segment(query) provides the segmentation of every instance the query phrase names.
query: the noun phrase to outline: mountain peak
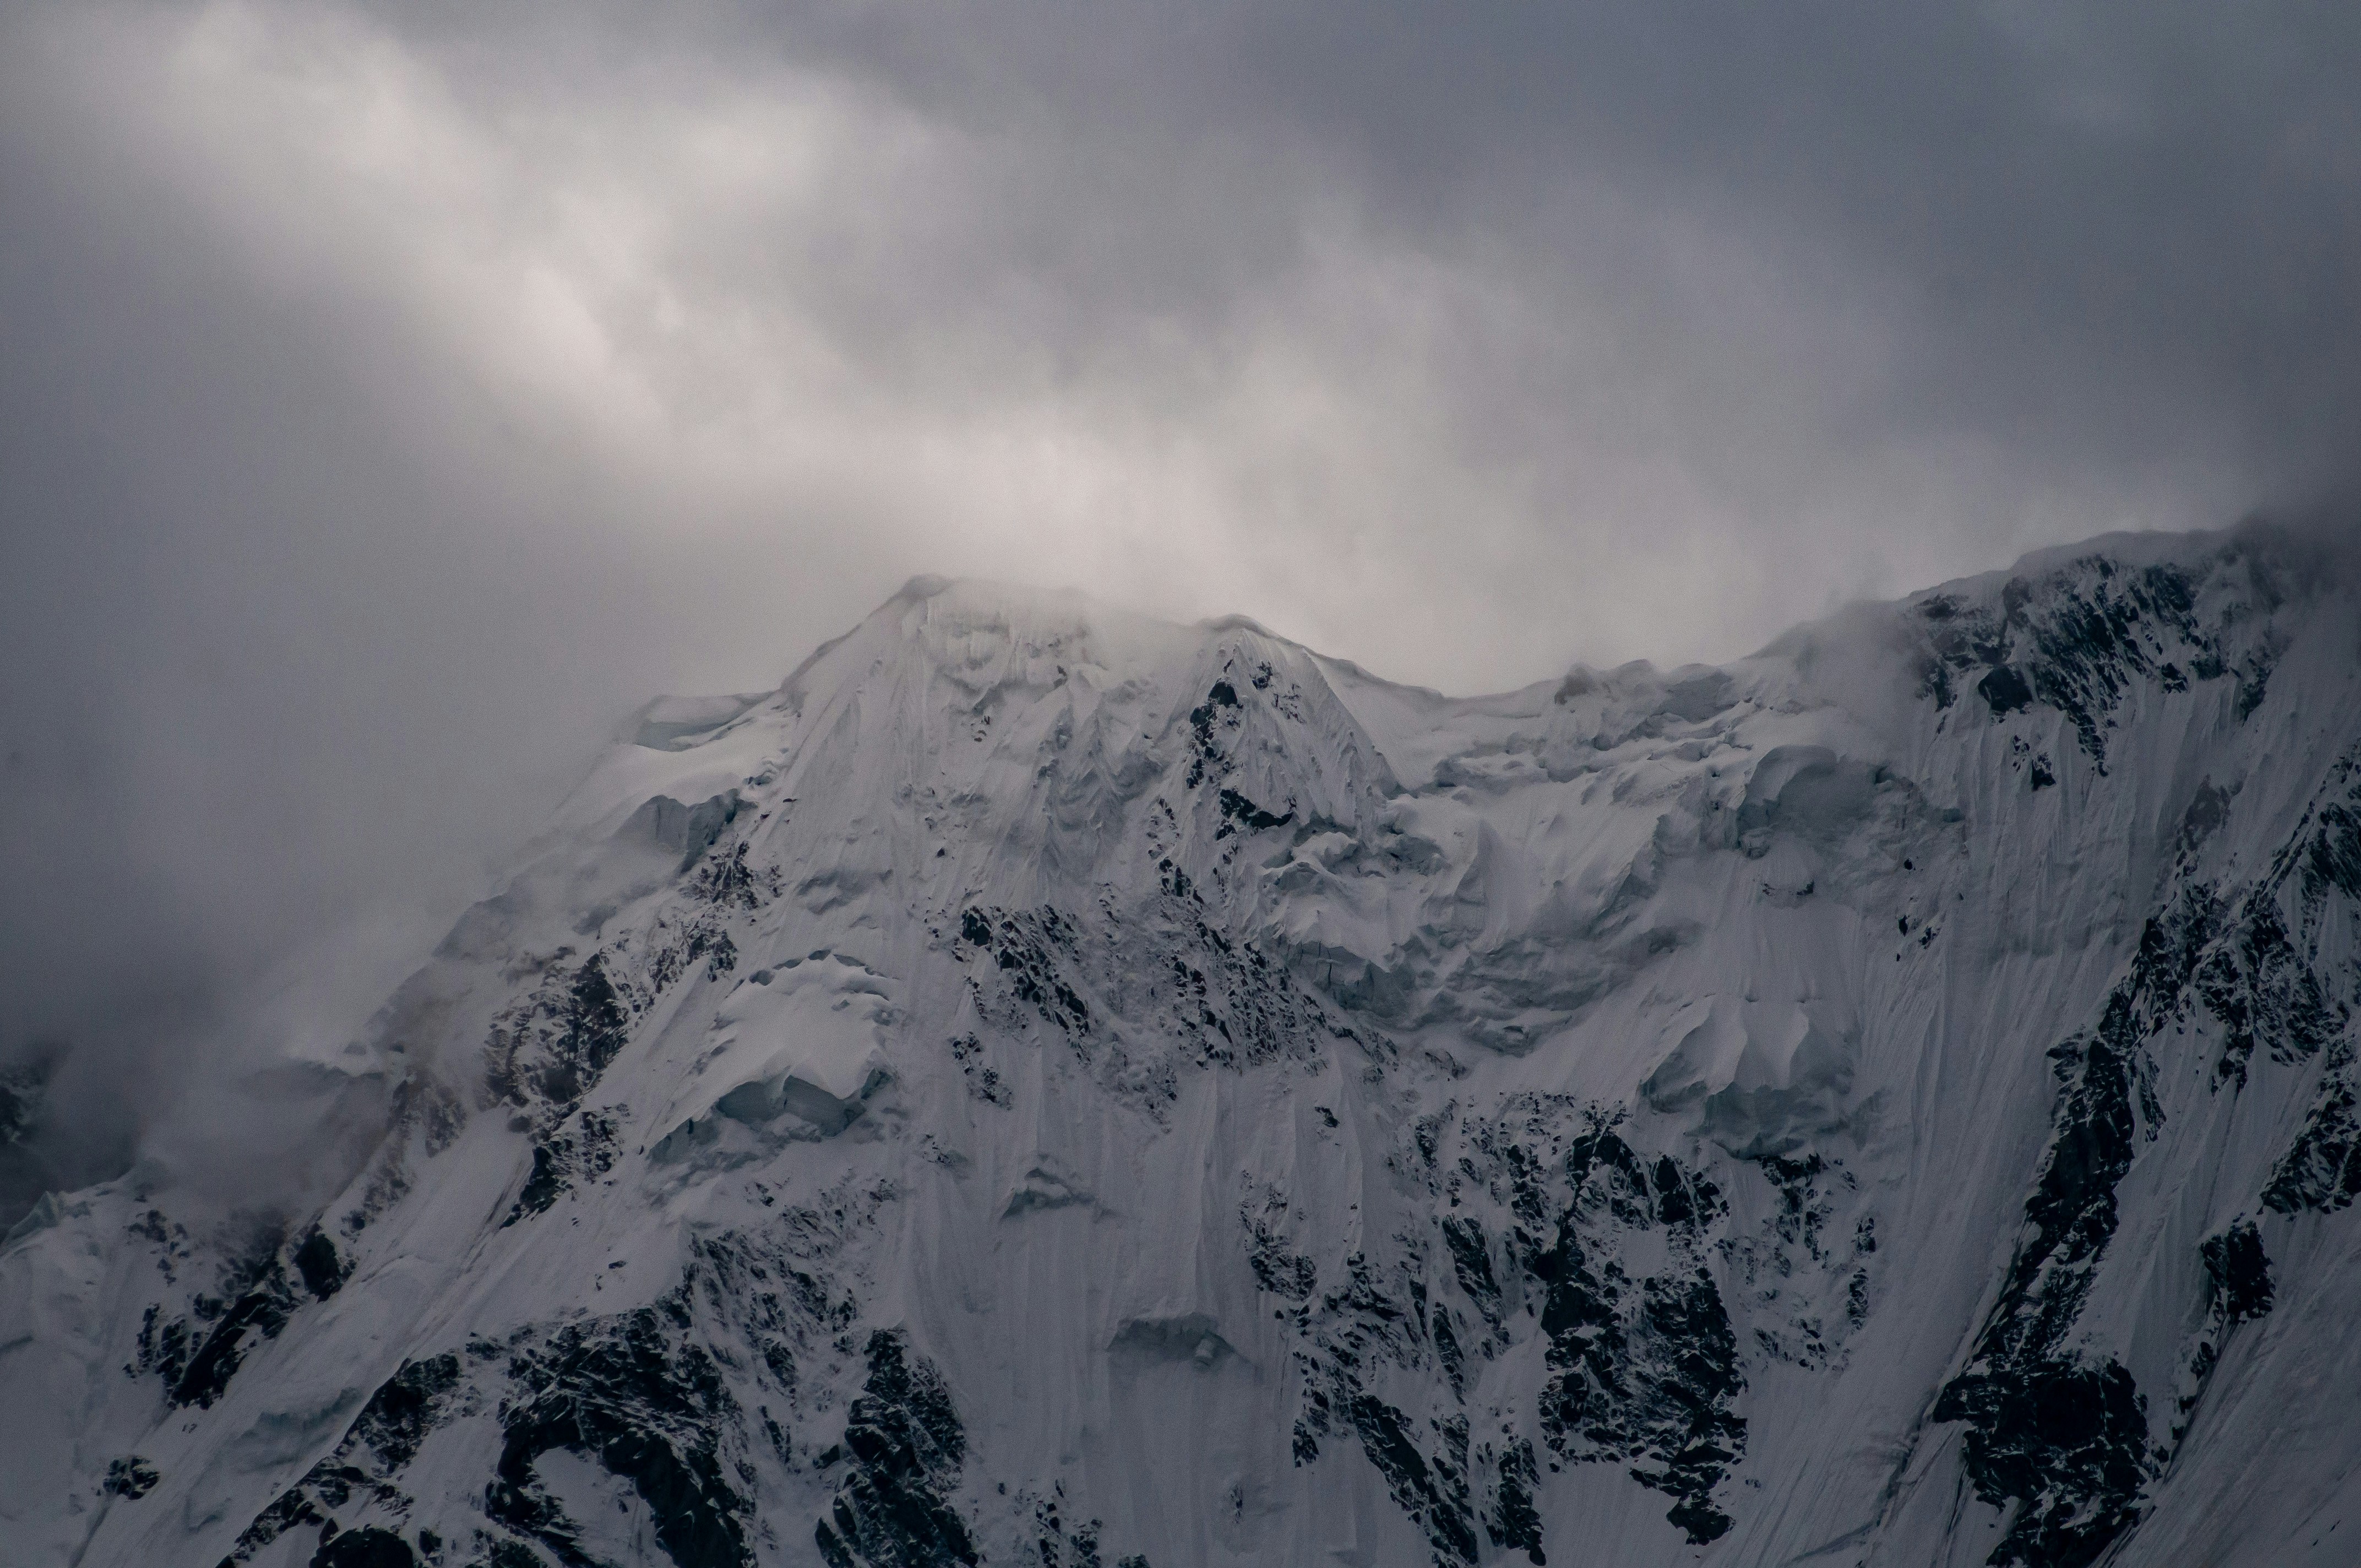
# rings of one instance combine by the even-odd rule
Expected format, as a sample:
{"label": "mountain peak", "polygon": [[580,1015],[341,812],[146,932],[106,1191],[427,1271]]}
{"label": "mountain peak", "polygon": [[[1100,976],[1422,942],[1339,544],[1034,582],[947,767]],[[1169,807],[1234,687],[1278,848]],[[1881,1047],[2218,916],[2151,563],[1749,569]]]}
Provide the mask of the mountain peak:
{"label": "mountain peak", "polygon": [[9,1558],[35,1563],[885,1564],[1598,1560],[1664,1567],[1802,1560],[1841,1540],[1866,1563],[2297,1563],[2347,1496],[2361,1370],[2305,1306],[2358,1291],[2356,1019],[2361,1016],[2361,625],[2347,581],[2236,537],[2101,543],[1820,622],[1730,668],[1627,666],[1472,699],[1390,685],[1235,618],[1179,627],[1060,593],[919,577],[772,692],[646,707],[502,893],[470,912],[372,1025],[391,1089],[364,1164],[316,1211],[232,1224],[152,1175],[44,1203],[0,1251]]}

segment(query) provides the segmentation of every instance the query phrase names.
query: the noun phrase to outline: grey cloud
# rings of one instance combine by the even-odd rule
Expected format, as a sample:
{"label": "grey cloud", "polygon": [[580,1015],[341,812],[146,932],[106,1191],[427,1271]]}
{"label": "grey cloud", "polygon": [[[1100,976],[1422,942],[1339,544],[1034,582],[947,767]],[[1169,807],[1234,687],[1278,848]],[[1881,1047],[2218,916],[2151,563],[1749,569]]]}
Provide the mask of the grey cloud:
{"label": "grey cloud", "polygon": [[[1306,526],[1325,549],[1418,557],[1435,531],[1475,532],[1555,584],[1586,562],[1602,576],[1679,578],[1710,614],[1624,618],[1576,591],[1576,620],[1604,624],[1483,660],[1362,642],[1354,652],[1448,685],[1524,674],[1574,649],[1602,655],[1671,620],[1669,654],[1730,652],[1688,624],[1764,637],[1821,587],[1795,560],[1849,560],[1838,590],[1888,589],[2104,526],[2212,522],[2248,506],[2295,503],[2344,483],[2361,357],[2333,319],[2352,291],[2361,203],[2355,85],[2361,25],[2334,11],[2153,7],[1396,7],[1017,5],[980,12],[857,6],[702,12],[690,28],[591,30],[611,51],[653,55],[669,82],[719,59],[743,81],[786,67],[858,87],[959,149],[899,192],[884,250],[845,249],[842,270],[773,274],[883,367],[951,376],[959,394],[1006,400],[1036,385],[1194,431],[1213,422],[1258,349],[1296,348],[1325,387],[1371,386],[1372,431],[1232,433],[1224,501]],[[1374,499],[1336,479],[1338,462],[1374,469],[1409,439],[1415,470]],[[1301,594],[1315,630],[1357,641],[1400,613],[1352,618]],[[434,46],[508,60],[521,47],[513,20]]]}
{"label": "grey cloud", "polygon": [[[979,15],[915,8],[807,8],[767,34],[747,23],[738,46],[824,58],[934,113],[1050,155],[1070,262],[1105,257],[1122,287],[1154,286],[1161,255],[1182,260],[1161,297],[1182,297],[1223,273],[1163,225],[1203,220],[1191,198],[1238,192],[1190,179],[1227,148],[1269,159],[1266,190],[1309,175],[1373,219],[1450,253],[1479,235],[1521,253],[1531,276],[1594,259],[1598,187],[1618,192],[1627,224],[1686,210],[1797,269],[1870,273],[1912,297],[1933,361],[1896,383],[1917,419],[1969,421],[1998,439],[2037,441],[2059,379],[2102,398],[2059,433],[2117,460],[2158,455],[2136,410],[2163,391],[2187,405],[2162,412],[2228,422],[2263,466],[2334,464],[2343,428],[2323,400],[2353,397],[2356,365],[2318,330],[2349,286],[2361,206],[2361,20],[2331,7],[1719,5],[1671,7],[1254,6],[1093,8],[1018,5]],[[1256,245],[1273,218],[1248,193],[1219,232]],[[2105,395],[2104,371],[2168,378]]]}
{"label": "grey cloud", "polygon": [[1572,659],[1729,657],[1841,600],[2004,563],[2019,550],[2120,526],[2193,526],[2353,492],[2361,291],[2361,19],[2332,7],[1014,5],[974,7],[14,6],[0,12],[0,710],[8,736],[0,788],[0,1057],[68,1045],[49,1176],[71,1180],[120,1157],[221,1062],[269,1047],[249,1000],[291,950],[339,929],[358,999],[412,912],[447,910],[533,824],[619,715],[654,690],[763,686],[919,570],[1070,582],[1172,615],[1240,611],[1392,675],[1462,689],[1548,677]]}

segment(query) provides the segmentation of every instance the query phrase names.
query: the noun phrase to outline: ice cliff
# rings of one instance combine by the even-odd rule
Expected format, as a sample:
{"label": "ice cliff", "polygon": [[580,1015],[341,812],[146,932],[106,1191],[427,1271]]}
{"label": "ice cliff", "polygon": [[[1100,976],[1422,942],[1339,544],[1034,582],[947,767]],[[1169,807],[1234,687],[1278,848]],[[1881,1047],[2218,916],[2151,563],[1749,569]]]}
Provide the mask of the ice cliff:
{"label": "ice cliff", "polygon": [[[1393,685],[1241,621],[1170,627],[1055,594],[920,579],[767,693],[653,704],[593,771],[500,895],[470,911],[333,1068],[386,1122],[366,1166],[318,1212],[220,1212],[154,1168],[40,1201],[0,1255],[0,1559],[13,1564],[395,1567],[1312,1564],[2348,1564],[2361,1560],[2361,588],[2315,541],[2258,532],[2110,538],[1802,629],[1730,668],[1622,666],[1469,701]],[[0,1134],[39,1112],[31,1080],[8,1086]]]}

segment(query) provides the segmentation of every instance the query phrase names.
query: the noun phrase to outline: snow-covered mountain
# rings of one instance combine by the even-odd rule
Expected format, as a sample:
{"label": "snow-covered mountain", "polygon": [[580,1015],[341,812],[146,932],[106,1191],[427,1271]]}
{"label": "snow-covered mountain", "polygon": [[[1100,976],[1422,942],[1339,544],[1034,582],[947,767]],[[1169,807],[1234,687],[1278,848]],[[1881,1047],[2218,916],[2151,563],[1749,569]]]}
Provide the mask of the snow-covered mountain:
{"label": "snow-covered mountain", "polygon": [[1627,666],[1469,701],[1393,685],[1241,621],[1165,626],[1061,595],[921,579],[767,693],[655,704],[566,803],[511,886],[467,914],[357,1043],[313,1065],[388,1124],[351,1185],[316,1214],[222,1215],[154,1169],[40,1202],[0,1256],[0,1561],[102,1565],[951,1564],[2319,1564],[2361,1563],[2361,590],[2315,543],[2257,532],[2111,538],[1803,629],[1730,668]]}

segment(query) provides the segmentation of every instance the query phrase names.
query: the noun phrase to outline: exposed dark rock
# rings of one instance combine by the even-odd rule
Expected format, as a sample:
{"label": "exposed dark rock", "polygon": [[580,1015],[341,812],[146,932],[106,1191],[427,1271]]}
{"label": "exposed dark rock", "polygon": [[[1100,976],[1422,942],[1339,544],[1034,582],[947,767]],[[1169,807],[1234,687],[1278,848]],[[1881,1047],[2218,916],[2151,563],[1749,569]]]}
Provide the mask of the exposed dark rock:
{"label": "exposed dark rock", "polygon": [[[1210,771],[1225,771],[1228,765],[1216,740],[1217,730],[1235,730],[1238,723],[1236,713],[1241,705],[1235,687],[1226,679],[1214,682],[1205,701],[1191,711],[1189,718],[1192,744],[1192,757],[1186,783],[1191,789],[1201,784]],[[1225,718],[1223,710],[1230,710]]]}
{"label": "exposed dark rock", "polygon": [[1358,1437],[1366,1454],[1386,1481],[1394,1501],[1425,1531],[1437,1563],[1477,1561],[1477,1550],[1466,1470],[1467,1431],[1464,1416],[1436,1423],[1437,1449],[1430,1456],[1412,1437],[1406,1414],[1367,1392],[1355,1391],[1343,1402],[1342,1420]]}
{"label": "exposed dark rock", "polygon": [[775,867],[757,867],[749,860],[749,847],[741,842],[725,853],[709,855],[693,883],[693,896],[707,905],[746,911],[758,910],[780,893],[780,876]]}
{"label": "exposed dark rock", "polygon": [[2292,1145],[2276,1165],[2261,1196],[2264,1204],[2277,1212],[2341,1210],[2361,1196],[2361,1096],[2356,1096],[2350,1049],[2341,1041],[2323,1078],[2323,1089]]}
{"label": "exposed dark rock", "polygon": [[1505,1442],[1498,1459],[1494,1488],[1483,1518],[1487,1536],[1494,1546],[1508,1550],[1523,1550],[1530,1563],[1541,1568],[1547,1563],[1542,1542],[1542,1522],[1534,1506],[1537,1469],[1532,1445],[1524,1438],[1513,1438]]}
{"label": "exposed dark rock", "polygon": [[1041,1568],[1104,1568],[1099,1544],[1103,1523],[1094,1519],[1070,1525],[1060,1515],[1064,1496],[1062,1485],[1055,1486],[1050,1496],[1036,1500],[1033,1512],[1035,1533],[1032,1555]]}
{"label": "exposed dark rock", "polygon": [[570,1103],[594,1084],[628,1039],[632,1008],[610,974],[605,953],[594,952],[577,969],[554,974],[540,988],[495,1021],[486,1050],[489,1084],[497,1098],[522,1106],[529,1092],[553,1103]]}
{"label": "exposed dark rock", "polygon": [[332,1239],[314,1227],[292,1255],[292,1261],[305,1288],[319,1301],[332,1297],[347,1277],[350,1266],[340,1257]]}
{"label": "exposed dark rock", "polygon": [[[2184,882],[2146,927],[2129,974],[2110,993],[2095,1030],[2052,1051],[2061,1080],[2050,1146],[2025,1210],[2027,1228],[1965,1370],[1938,1398],[1937,1420],[1968,1421],[1968,1471],[1981,1496],[1998,1506],[2020,1505],[1993,1562],[2075,1568],[2096,1560],[2138,1517],[2141,1491],[2171,1448],[2150,1446],[2146,1399],[2119,1362],[2090,1363],[2069,1348],[2100,1257],[2115,1232],[2117,1187],[2161,1122],[2147,1042],[2203,1009],[2223,1029],[2216,1081],[2243,1088],[2258,1046],[2272,1061],[2292,1065],[2327,1052],[2318,1100],[2260,1196],[2276,1212],[2342,1208],[2361,1193],[2361,1117],[2356,1117],[2351,1046],[2342,1034],[2349,1015],[2290,927],[2285,894],[2297,889],[2296,927],[2311,931],[2339,870],[2337,796],[2352,771],[2348,759],[2330,779],[2330,801],[2311,812],[2262,882],[2232,908],[2202,883]],[[2178,1443],[2211,1376],[2228,1330],[2269,1310],[2273,1287],[2257,1228],[2243,1220],[2201,1244],[2206,1278],[2202,1325],[2184,1350],[2168,1444]],[[2203,785],[2185,817],[2175,851],[2180,875],[2227,812],[2229,793]]]}
{"label": "exposed dark rock", "polygon": [[734,971],[739,955],[735,941],[719,916],[707,910],[676,924],[658,927],[661,934],[670,937],[653,945],[646,963],[650,988],[659,992],[670,987],[702,961],[708,980]]}
{"label": "exposed dark rock", "polygon": [[529,1548],[512,1540],[500,1540],[490,1542],[487,1555],[469,1568],[548,1568],[545,1560]]}
{"label": "exposed dark rock", "polygon": [[741,1568],[753,1560],[746,1531],[752,1505],[729,1484],[720,1457],[721,1434],[737,1424],[737,1409],[709,1354],[685,1335],[688,1313],[677,1293],[658,1306],[560,1329],[540,1348],[521,1348],[510,1358],[509,1376],[523,1395],[502,1412],[503,1446],[484,1504],[487,1516],[547,1546],[567,1568],[590,1568],[573,1523],[533,1476],[534,1460],[556,1448],[573,1453],[632,1483],[649,1510],[657,1541],[678,1568]]}
{"label": "exposed dark rock", "polygon": [[[1722,1207],[1710,1184],[1686,1176],[1667,1157],[1655,1168],[1664,1191],[1606,1117],[1595,1117],[1588,1130],[1572,1141],[1564,1165],[1575,1201],[1558,1215],[1552,1243],[1532,1258],[1530,1270],[1545,1289],[1541,1316],[1551,1375],[1541,1395],[1541,1435],[1552,1453],[1569,1462],[1623,1462],[1640,1483],[1675,1497],[1667,1517],[1698,1544],[1719,1537],[1732,1522],[1711,1500],[1711,1493],[1745,1449],[1746,1422],[1733,1406],[1744,1385],[1730,1321],[1711,1273],[1703,1266],[1701,1223]],[[1606,1232],[1665,1228],[1675,1253],[1665,1273],[1634,1279],[1625,1272]]]}
{"label": "exposed dark rock", "polygon": [[619,1127],[613,1115],[583,1110],[561,1131],[552,1131],[534,1143],[533,1169],[502,1226],[512,1225],[529,1215],[545,1212],[559,1197],[573,1190],[577,1181],[594,1181],[607,1176],[619,1155]]}
{"label": "exposed dark rock", "polygon": [[1295,1426],[1293,1446],[1298,1466],[1318,1461],[1321,1438],[1342,1433],[1355,1437],[1387,1483],[1390,1497],[1424,1535],[1438,1568],[1477,1560],[1476,1524],[1468,1480],[1469,1446],[1466,1417],[1455,1409],[1421,1420],[1371,1391],[1367,1381],[1380,1361],[1411,1370],[1422,1369],[1436,1348],[1431,1339],[1424,1285],[1409,1267],[1398,1268],[1389,1289],[1367,1257],[1356,1254],[1346,1260],[1346,1280],[1298,1312],[1299,1346],[1292,1354],[1304,1381],[1305,1403]]}
{"label": "exposed dark rock", "polygon": [[1260,1288],[1288,1300],[1301,1302],[1310,1297],[1317,1284],[1317,1265],[1312,1257],[1289,1251],[1284,1238],[1277,1234],[1261,1218],[1248,1218],[1252,1243],[1249,1258]]}
{"label": "exposed dark rock", "polygon": [[232,1301],[174,1376],[170,1360],[166,1362],[170,1398],[174,1404],[208,1408],[220,1398],[249,1351],[260,1341],[276,1337],[288,1322],[295,1303],[275,1258],[262,1280]]}
{"label": "exposed dark rock", "polygon": [[398,1534],[371,1525],[324,1536],[308,1568],[417,1568],[419,1559],[409,1542]]}
{"label": "exposed dark rock", "polygon": [[2126,1370],[2114,1360],[2096,1366],[2047,1358],[2014,1363],[1999,1372],[1965,1374],[1945,1387],[1934,1411],[1937,1421],[1967,1420],[1966,1468],[1980,1498],[1995,1507],[2020,1505],[1989,1562],[2038,1568],[2087,1568],[2136,1520],[2139,1490],[2155,1468],[2148,1453],[2146,1404]]}
{"label": "exposed dark rock", "polygon": [[2268,1261],[2255,1223],[2242,1221],[2224,1232],[2207,1238],[2200,1245],[2212,1294],[2228,1323],[2233,1324],[2259,1318],[2269,1311],[2275,1299]]}
{"label": "exposed dark rock", "polygon": [[1014,1092],[998,1069],[983,1059],[985,1048],[978,1036],[971,1032],[951,1039],[949,1043],[950,1052],[967,1080],[969,1093],[978,1100],[1005,1109],[1014,1104]]}
{"label": "exposed dark rock", "polygon": [[461,1367],[456,1355],[447,1354],[405,1363],[370,1396],[335,1449],[251,1521],[237,1540],[228,1563],[244,1563],[297,1525],[326,1523],[330,1513],[359,1497],[396,1510],[408,1505],[407,1495],[394,1483],[416,1454],[426,1435],[447,1420],[460,1386]]}
{"label": "exposed dark rock", "polygon": [[1281,815],[1271,813],[1234,789],[1224,788],[1219,792],[1218,801],[1226,821],[1220,834],[1230,832],[1230,823],[1239,824],[1250,831],[1262,831],[1283,826],[1295,819],[1292,807]]}
{"label": "exposed dark rock", "polygon": [[2241,1323],[2261,1318],[2270,1310],[2274,1295],[2268,1260],[2254,1223],[2242,1219],[2201,1243],[2200,1253],[2207,1274],[2203,1324],[2184,1353],[2169,1439],[2175,1447],[2181,1440],[2203,1395],[2231,1330]]}
{"label": "exposed dark rock", "polygon": [[2015,669],[2001,664],[1989,671],[1976,687],[1996,718],[2026,707],[2034,698],[2031,689]]}
{"label": "exposed dark rock", "polygon": [[1460,1287],[1492,1330],[1499,1331],[1503,1326],[1501,1291],[1494,1274],[1489,1249],[1480,1224],[1471,1217],[1445,1216],[1440,1223]]}
{"label": "exposed dark rock", "polygon": [[[2016,578],[2005,585],[1998,610],[1971,609],[1951,596],[1931,595],[1916,601],[1930,651],[1920,662],[1920,691],[1946,708],[1955,700],[1955,675],[1973,685],[1995,718],[2041,706],[2064,714],[2101,773],[2105,769],[2105,731],[2125,694],[2137,683],[2153,680],[2166,693],[2189,690],[2191,677],[2208,682],[2230,674],[2224,651],[2230,623],[2203,624],[2196,609],[2196,587],[2186,568],[2169,564],[2127,569],[2101,555],[2067,563],[2037,581]],[[2260,700],[2278,651],[2268,635],[2246,653],[2238,672],[2237,713],[2244,718]]]}
{"label": "exposed dark rock", "polygon": [[[1133,918],[1082,920],[1049,906],[1023,912],[989,908],[962,911],[958,948],[969,964],[969,985],[980,1015],[995,1028],[1020,1038],[1039,1024],[1058,1030],[1082,1061],[1094,1065],[1102,1084],[1157,1113],[1176,1096],[1180,1070],[1213,1067],[1240,1069],[1276,1059],[1316,1058],[1336,1042],[1363,1040],[1323,1000],[1257,941],[1229,938],[1209,921],[1203,900],[1168,866],[1159,896]],[[1172,1044],[1163,1052],[1140,1051],[1093,1023],[1101,1010],[1115,1011]]]}
{"label": "exposed dark rock", "polygon": [[1091,1009],[1064,972],[1077,951],[1075,926],[1055,908],[1045,906],[1038,910],[968,909],[961,914],[962,941],[992,953],[1006,991],[1042,1019],[1072,1038],[1090,1035]]}
{"label": "exposed dark rock", "polygon": [[2315,899],[2331,887],[2351,899],[2361,900],[2361,810],[2346,801],[2327,806],[2319,815],[2317,831],[2310,846],[2304,866],[2304,891],[2308,899]]}
{"label": "exposed dark rock", "polygon": [[829,1516],[815,1525],[815,1543],[830,1568],[972,1568],[982,1561],[965,1523],[945,1495],[956,1483],[966,1456],[965,1435],[949,1392],[932,1362],[911,1352],[903,1334],[883,1330],[872,1332],[867,1344],[868,1374],[863,1392],[850,1407],[843,1444],[852,1457],[852,1469],[840,1485]]}
{"label": "exposed dark rock", "polygon": [[2082,1568],[2136,1519],[2138,1492],[2151,1473],[2144,1401],[2120,1364],[2087,1368],[2059,1353],[2092,1285],[2091,1263],[2113,1236],[2117,1218],[2115,1190],[2133,1159],[2138,1116],[2135,1088],[2154,986],[2178,993],[2169,969],[2180,955],[2152,923],[2132,976],[2110,996],[2101,1025],[2090,1037],[2053,1051],[2067,1077],[2054,1117],[2051,1145],[2025,1211],[2030,1234],[2018,1249],[1966,1370],[1941,1391],[1934,1419],[1970,1422],[1966,1449],[1969,1475],[1980,1497],[1995,1506],[2022,1505],[1991,1561],[2044,1568]]}
{"label": "exposed dark rock", "polygon": [[[1539,1561],[1543,1551],[1535,1494],[1538,1444],[1510,1420],[1470,1455],[1461,1327],[1459,1300],[1488,1330],[1473,1347],[1490,1358],[1529,1321],[1544,1338],[1548,1378],[1529,1415],[1555,1467],[1571,1463],[1614,1463],[1673,1500],[1667,1516],[1698,1544],[1719,1537],[1731,1524],[1712,1496],[1743,1451],[1746,1427],[1734,1404],[1744,1387],[1735,1334],[1712,1271],[1712,1230],[1729,1211],[1714,1186],[1667,1155],[1643,1160],[1618,1134],[1613,1112],[1559,1097],[1516,1095],[1499,1117],[1460,1118],[1452,1106],[1409,1127],[1396,1168],[1417,1176],[1445,1209],[1433,1221],[1439,1249],[1399,1236],[1403,1250],[1390,1266],[1359,1254],[1346,1259],[1346,1279],[1293,1312],[1304,1394],[1293,1437],[1297,1464],[1316,1464],[1328,1438],[1355,1437],[1444,1567],[1473,1560],[1477,1532]],[[1402,1377],[1383,1370],[1443,1373],[1432,1415],[1401,1408]],[[1637,1277],[1622,1265],[1626,1240],[1648,1231],[1662,1234],[1648,1249],[1664,1261]],[[1487,1477],[1480,1517],[1470,1494],[1471,1459]],[[1498,1245],[1480,1215],[1500,1214]],[[1259,1216],[1250,1205],[1242,1214],[1252,1234]]]}
{"label": "exposed dark rock", "polygon": [[[2129,974],[2110,992],[2095,1030],[2050,1052],[2061,1081],[2050,1144],[2024,1212],[2029,1234],[2018,1246],[1967,1368],[1938,1397],[1936,1420],[1969,1421],[1968,1469],[1980,1496],[1998,1506],[2021,1505],[1992,1561],[2046,1568],[2077,1568],[2096,1559],[2137,1517],[2140,1491],[2158,1463],[2149,1448],[2145,1400],[2120,1363],[2087,1365],[2065,1348],[2095,1277],[2092,1266],[2115,1234],[2116,1188],[2162,1117],[2153,1091],[2147,1041],[2207,992],[2201,978],[2222,955],[2222,910],[2209,888],[2186,886],[2146,927]],[[2224,980],[2213,993],[2225,998],[2240,988]]]}
{"label": "exposed dark rock", "polygon": [[[2324,1048],[2324,1062],[2314,1101],[2293,1143],[2277,1163],[2261,1196],[2265,1205],[2279,1212],[2342,1210],[2361,1194],[2361,1094],[2356,1094],[2356,1042],[2344,1029],[2351,1012],[2349,1001],[2335,995],[2308,956],[2331,897],[2361,903],[2356,874],[2361,866],[2361,757],[2350,752],[2337,763],[2298,838],[2276,858],[2273,879],[2253,895],[2255,934],[2228,972],[2227,999],[2214,1008],[2245,1032],[2232,1043],[2250,1052],[2256,1036],[2269,1040],[2274,1059],[2295,1061]],[[2278,918],[2277,892],[2290,880],[2298,889],[2297,939]]]}
{"label": "exposed dark rock", "polygon": [[146,1495],[160,1479],[159,1474],[148,1461],[139,1455],[129,1455],[111,1462],[101,1489],[106,1494],[135,1500]]}
{"label": "exposed dark rock", "polygon": [[398,1473],[409,1464],[460,1379],[457,1356],[447,1354],[421,1361],[407,1361],[370,1396],[338,1450],[339,1456],[348,1454],[355,1443],[365,1446],[386,1475]]}
{"label": "exposed dark rock", "polygon": [[[1867,1320],[1870,1259],[1876,1254],[1873,1216],[1856,1212],[1860,1187],[1851,1173],[1815,1154],[1759,1158],[1754,1163],[1772,1189],[1776,1203],[1752,1234],[1734,1234],[1717,1244],[1737,1299],[1749,1302],[1752,1348],[1761,1358],[1817,1372],[1839,1364],[1845,1341]],[[1844,1287],[1840,1310],[1831,1290],[1839,1279]]]}
{"label": "exposed dark rock", "polygon": [[2216,1074],[2243,1087],[2256,1045],[2264,1043],[2272,1059],[2287,1064],[2311,1057],[2343,1027],[2345,1014],[2343,1006],[2329,1000],[2318,976],[2290,939],[2272,888],[2266,887],[2249,897],[2227,939],[2216,945],[2193,979],[2197,996],[2224,1025],[2224,1042]]}

